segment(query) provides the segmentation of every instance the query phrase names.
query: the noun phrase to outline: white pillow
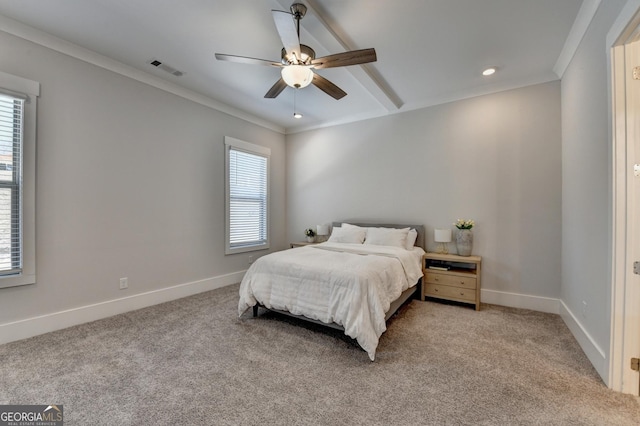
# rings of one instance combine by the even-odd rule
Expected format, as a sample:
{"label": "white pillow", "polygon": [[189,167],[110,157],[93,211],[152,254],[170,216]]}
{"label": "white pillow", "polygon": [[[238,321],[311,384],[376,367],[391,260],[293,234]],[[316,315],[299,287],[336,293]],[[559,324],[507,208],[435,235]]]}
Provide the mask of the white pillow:
{"label": "white pillow", "polygon": [[367,228],[365,244],[391,246],[406,248],[407,235],[408,235],[410,228],[407,227],[402,229],[390,228]]}
{"label": "white pillow", "polygon": [[361,244],[365,241],[366,231],[364,228],[356,227],[334,227],[330,236],[328,240],[329,242],[348,243],[354,243]]}
{"label": "white pillow", "polygon": [[407,235],[405,247],[408,250],[412,250],[415,244],[418,235],[416,229],[411,228]]}

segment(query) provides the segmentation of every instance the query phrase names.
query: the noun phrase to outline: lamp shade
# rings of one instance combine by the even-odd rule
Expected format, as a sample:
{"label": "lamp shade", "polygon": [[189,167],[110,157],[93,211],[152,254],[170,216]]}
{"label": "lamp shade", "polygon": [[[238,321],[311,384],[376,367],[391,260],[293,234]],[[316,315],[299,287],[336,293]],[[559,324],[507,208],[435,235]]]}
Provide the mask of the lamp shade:
{"label": "lamp shade", "polygon": [[282,68],[281,73],[282,78],[285,82],[285,83],[291,87],[298,88],[303,88],[307,86],[312,82],[313,78],[313,72],[310,67],[299,65],[290,65]]}
{"label": "lamp shade", "polygon": [[317,225],[317,235],[323,236],[324,235],[328,235],[329,233],[329,226],[327,225]]}
{"label": "lamp shade", "polygon": [[452,234],[452,233],[451,229],[435,229],[434,232],[434,237],[435,242],[439,242],[446,243],[451,242]]}

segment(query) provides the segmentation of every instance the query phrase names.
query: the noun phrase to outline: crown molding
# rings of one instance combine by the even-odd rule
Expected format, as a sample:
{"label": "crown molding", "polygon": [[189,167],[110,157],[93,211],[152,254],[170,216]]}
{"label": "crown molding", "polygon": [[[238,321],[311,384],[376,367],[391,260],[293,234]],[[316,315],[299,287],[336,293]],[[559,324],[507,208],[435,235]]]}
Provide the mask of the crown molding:
{"label": "crown molding", "polygon": [[1,31],[34,43],[74,58],[124,76],[199,104],[279,133],[284,134],[285,129],[268,121],[218,101],[209,97],[185,88],[97,53],[44,32],[2,15],[0,15],[0,25]]}
{"label": "crown molding", "polygon": [[553,68],[556,75],[561,79],[575,54],[590,24],[594,17],[602,0],[584,0],[576,17],[568,35],[562,50]]}

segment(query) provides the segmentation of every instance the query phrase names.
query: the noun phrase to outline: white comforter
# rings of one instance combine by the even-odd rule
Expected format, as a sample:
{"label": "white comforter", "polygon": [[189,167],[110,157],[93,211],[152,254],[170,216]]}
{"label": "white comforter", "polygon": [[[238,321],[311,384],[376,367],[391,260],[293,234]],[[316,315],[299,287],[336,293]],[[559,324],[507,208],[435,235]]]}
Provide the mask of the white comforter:
{"label": "white comforter", "polygon": [[357,244],[326,243],[276,252],[260,258],[250,266],[241,283],[238,310],[240,315],[258,302],[269,308],[283,310],[327,323],[334,322],[344,327],[345,334],[356,339],[373,362],[380,335],[386,330],[385,315],[390,307],[391,302],[398,298],[404,290],[416,284],[422,275],[421,260],[424,251],[416,246],[412,251],[395,247]]}

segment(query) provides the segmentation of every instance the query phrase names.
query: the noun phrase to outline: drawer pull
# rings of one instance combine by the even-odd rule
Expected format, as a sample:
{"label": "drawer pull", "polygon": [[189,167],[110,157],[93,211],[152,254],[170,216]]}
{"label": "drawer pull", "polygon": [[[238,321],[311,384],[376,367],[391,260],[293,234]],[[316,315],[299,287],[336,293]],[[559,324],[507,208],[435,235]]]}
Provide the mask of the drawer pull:
{"label": "drawer pull", "polygon": [[466,283],[464,281],[460,281],[460,284],[463,285]]}
{"label": "drawer pull", "polygon": [[439,277],[436,276],[434,279],[435,281],[439,281]]}

